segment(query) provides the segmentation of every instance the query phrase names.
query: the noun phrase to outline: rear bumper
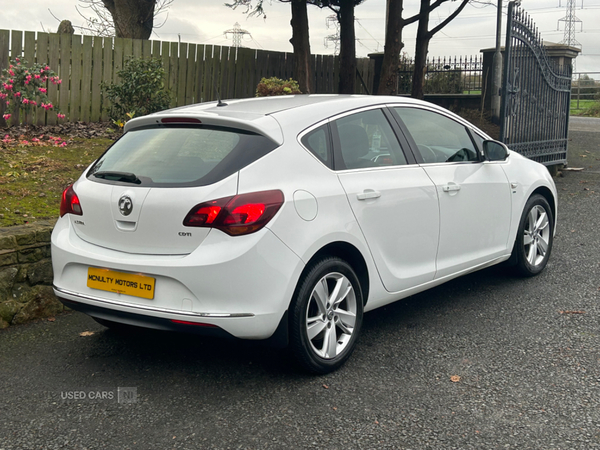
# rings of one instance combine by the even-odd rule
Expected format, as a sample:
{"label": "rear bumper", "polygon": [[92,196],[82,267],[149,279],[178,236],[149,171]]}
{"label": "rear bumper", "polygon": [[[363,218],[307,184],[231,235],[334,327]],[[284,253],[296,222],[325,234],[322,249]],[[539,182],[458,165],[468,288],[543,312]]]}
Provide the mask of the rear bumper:
{"label": "rear bumper", "polygon": [[[73,232],[68,221],[59,220],[52,235],[52,252],[55,294],[67,305],[97,318],[157,329],[200,332],[207,335],[206,329],[219,329],[226,335],[244,339],[265,340],[276,334],[288,308],[296,283],[305,264],[268,229],[240,238],[232,238],[218,231],[210,233],[202,244],[190,255],[148,255],[130,254],[100,247],[84,241]],[[90,288],[86,283],[88,267],[104,268],[127,273],[142,274],[156,278],[156,286],[153,300]],[[200,323],[205,325],[187,325],[172,321]]]}
{"label": "rear bumper", "polygon": [[[178,319],[170,319],[108,308],[88,303],[93,299],[87,299],[67,293],[54,287],[55,293],[62,303],[72,309],[96,318],[128,325],[166,331],[188,333],[219,338],[236,339],[233,335],[221,328],[201,321],[197,317],[191,318],[184,314]],[[288,345],[288,317],[286,311],[282,317],[276,330],[271,337],[264,341],[268,345],[281,348]],[[65,296],[76,297],[87,302],[67,300]]]}

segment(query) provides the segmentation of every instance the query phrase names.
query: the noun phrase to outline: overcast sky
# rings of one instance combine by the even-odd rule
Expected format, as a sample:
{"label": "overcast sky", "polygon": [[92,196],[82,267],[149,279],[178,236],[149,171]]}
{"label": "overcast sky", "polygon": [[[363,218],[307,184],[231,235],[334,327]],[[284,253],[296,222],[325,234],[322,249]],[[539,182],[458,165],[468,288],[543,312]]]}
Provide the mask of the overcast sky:
{"label": "overcast sky", "polygon": [[[282,51],[293,51],[288,39],[291,35],[289,3],[265,0],[266,18],[247,18],[242,7],[234,11],[224,5],[225,0],[174,0],[169,12],[158,17],[157,24],[167,19],[163,26],[155,29],[152,39],[170,41],[176,41],[222,45],[231,45],[231,35],[228,40],[223,32],[234,27],[235,21],[250,33],[243,41],[245,47]],[[442,56],[477,55],[482,48],[495,46],[496,7],[477,4],[469,4],[460,15],[432,39],[429,56]],[[24,4],[4,1],[0,14],[0,29],[15,29],[27,31],[56,31],[59,22],[52,15],[62,19],[70,19],[75,26],[84,26],[85,22],[76,9],[79,0],[55,0],[51,1],[31,0]],[[581,10],[582,0],[576,0],[579,5],[575,15],[583,20],[583,32],[578,24],[576,38],[582,45],[583,52],[577,60],[576,68],[578,72],[600,72],[600,0],[586,0]],[[383,50],[384,38],[385,0],[367,0],[356,9],[357,56],[365,56],[369,53]],[[560,42],[564,35],[564,22],[557,31],[559,19],[566,15],[566,0],[523,0],[522,5],[536,23],[545,41]],[[335,34],[335,28],[327,26],[327,18],[333,12],[309,6],[311,51],[318,54],[332,54],[334,50],[332,42],[325,46],[325,37]],[[405,28],[403,36],[406,53],[414,55],[416,24]],[[457,1],[450,1],[438,8],[431,18],[433,25],[444,19],[456,6]],[[419,2],[415,0],[405,0],[405,18],[417,12]],[[503,26],[507,23],[504,17]]]}

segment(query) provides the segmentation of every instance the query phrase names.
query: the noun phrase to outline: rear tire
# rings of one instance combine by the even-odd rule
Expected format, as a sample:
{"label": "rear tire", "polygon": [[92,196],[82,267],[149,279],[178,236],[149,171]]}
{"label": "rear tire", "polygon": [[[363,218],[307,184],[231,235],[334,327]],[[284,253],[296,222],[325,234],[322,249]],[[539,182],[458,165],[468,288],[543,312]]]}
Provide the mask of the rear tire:
{"label": "rear tire", "polygon": [[313,373],[325,374],[338,369],[347,361],[355,347],[362,323],[363,313],[363,296],[359,280],[351,266],[345,261],[337,257],[327,257],[314,263],[300,281],[291,304],[290,313],[290,347],[296,359],[303,368]]}
{"label": "rear tire", "polygon": [[546,266],[552,250],[554,229],[554,220],[550,206],[545,198],[539,194],[535,194],[529,198],[524,209],[519,225],[511,259],[517,263],[514,267],[518,274],[529,277],[537,275],[542,272]]}

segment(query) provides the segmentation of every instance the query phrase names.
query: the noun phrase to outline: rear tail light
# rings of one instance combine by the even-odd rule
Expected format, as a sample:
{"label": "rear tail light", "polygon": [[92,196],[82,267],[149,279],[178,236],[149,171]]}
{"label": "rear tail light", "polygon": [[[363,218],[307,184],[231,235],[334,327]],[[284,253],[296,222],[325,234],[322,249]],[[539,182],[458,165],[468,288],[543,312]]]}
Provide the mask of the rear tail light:
{"label": "rear tail light", "polygon": [[187,215],[183,222],[183,226],[216,228],[232,236],[238,236],[253,233],[264,227],[276,214],[284,202],[284,194],[279,190],[271,190],[238,195],[233,197],[228,197],[202,203],[193,207]]}
{"label": "rear tail light", "polygon": [[82,215],[82,210],[80,202],[78,197],[73,188],[73,185],[69,185],[64,191],[62,195],[61,203],[60,208],[60,217],[62,217],[66,214]]}

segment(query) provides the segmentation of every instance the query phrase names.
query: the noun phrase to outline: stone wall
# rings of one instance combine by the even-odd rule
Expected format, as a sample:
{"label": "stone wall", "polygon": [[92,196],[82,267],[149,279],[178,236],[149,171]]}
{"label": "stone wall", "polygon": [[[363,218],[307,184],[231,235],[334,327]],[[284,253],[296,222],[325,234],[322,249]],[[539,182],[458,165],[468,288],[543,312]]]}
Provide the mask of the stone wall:
{"label": "stone wall", "polygon": [[0,228],[0,328],[5,328],[13,324],[21,324],[32,320],[52,316],[64,310],[63,306],[56,298],[53,293],[52,286],[53,275],[50,254],[50,237],[55,221],[41,221],[33,224],[4,228]]}

